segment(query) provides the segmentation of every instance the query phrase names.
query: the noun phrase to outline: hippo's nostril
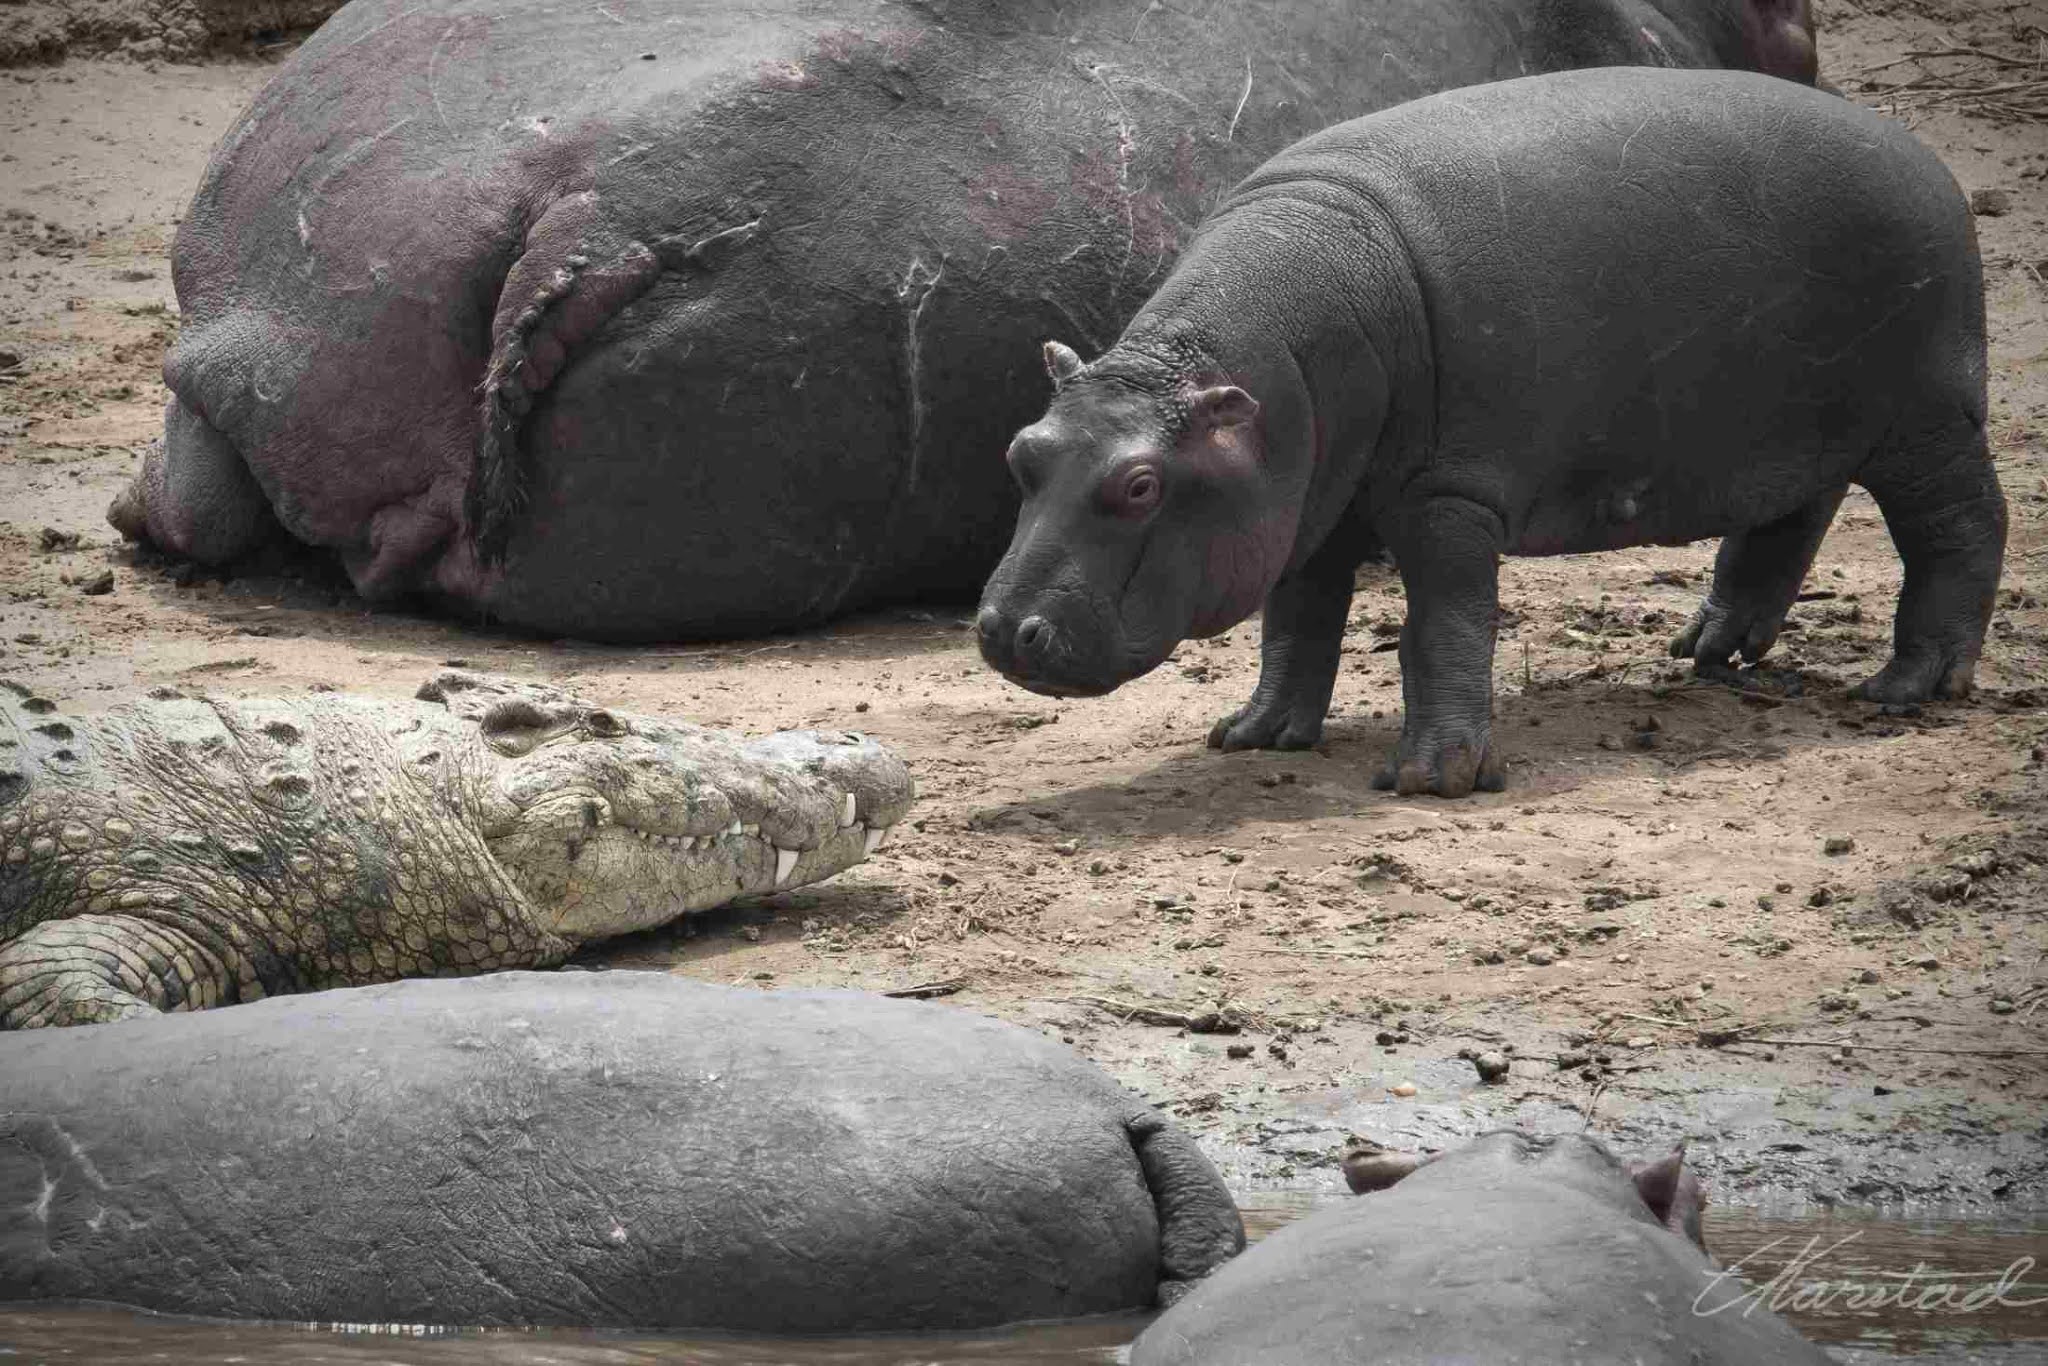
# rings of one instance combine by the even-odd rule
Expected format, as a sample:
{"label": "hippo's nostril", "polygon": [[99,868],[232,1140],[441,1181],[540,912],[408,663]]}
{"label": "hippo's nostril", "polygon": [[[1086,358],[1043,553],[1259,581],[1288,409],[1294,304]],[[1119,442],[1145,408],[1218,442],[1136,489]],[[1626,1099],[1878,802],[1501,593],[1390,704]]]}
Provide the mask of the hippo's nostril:
{"label": "hippo's nostril", "polygon": [[1015,647],[1021,654],[1041,655],[1050,643],[1053,634],[1051,626],[1042,616],[1034,615],[1024,619],[1018,627],[1015,639]]}
{"label": "hippo's nostril", "polygon": [[1002,615],[993,607],[983,607],[978,614],[976,621],[976,627],[979,637],[984,641],[994,641],[999,637],[1002,625]]}

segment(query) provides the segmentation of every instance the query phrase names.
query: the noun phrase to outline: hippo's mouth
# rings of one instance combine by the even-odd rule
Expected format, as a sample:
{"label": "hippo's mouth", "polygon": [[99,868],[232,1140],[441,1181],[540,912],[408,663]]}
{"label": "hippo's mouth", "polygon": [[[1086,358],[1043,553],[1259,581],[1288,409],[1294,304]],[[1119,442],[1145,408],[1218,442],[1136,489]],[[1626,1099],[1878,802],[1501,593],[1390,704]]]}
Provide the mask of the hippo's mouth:
{"label": "hippo's mouth", "polygon": [[1036,694],[1058,698],[1079,698],[1104,696],[1115,690],[1116,684],[1102,685],[1052,681],[1004,671],[1002,676],[1009,682]]}

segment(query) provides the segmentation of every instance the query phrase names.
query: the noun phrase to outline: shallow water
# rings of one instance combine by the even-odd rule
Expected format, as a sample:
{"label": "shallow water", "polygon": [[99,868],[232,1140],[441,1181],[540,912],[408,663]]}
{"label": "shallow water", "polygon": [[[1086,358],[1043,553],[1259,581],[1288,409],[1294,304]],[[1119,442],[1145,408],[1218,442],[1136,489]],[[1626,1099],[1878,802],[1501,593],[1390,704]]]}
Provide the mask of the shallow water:
{"label": "shallow water", "polygon": [[[2006,1366],[2048,1362],[2048,1213],[1959,1221],[1716,1208],[1706,1231],[1717,1256],[1757,1288],[1755,1298],[1791,1318],[1805,1333],[1859,1366],[1891,1360]],[[671,1337],[558,1330],[409,1333],[189,1321],[100,1308],[0,1310],[0,1358],[13,1362],[286,1366],[809,1366],[1074,1366],[1117,1362],[1147,1318],[1131,1315],[973,1335],[786,1341],[711,1336]],[[1334,1198],[1261,1193],[1244,1211],[1254,1241]]]}

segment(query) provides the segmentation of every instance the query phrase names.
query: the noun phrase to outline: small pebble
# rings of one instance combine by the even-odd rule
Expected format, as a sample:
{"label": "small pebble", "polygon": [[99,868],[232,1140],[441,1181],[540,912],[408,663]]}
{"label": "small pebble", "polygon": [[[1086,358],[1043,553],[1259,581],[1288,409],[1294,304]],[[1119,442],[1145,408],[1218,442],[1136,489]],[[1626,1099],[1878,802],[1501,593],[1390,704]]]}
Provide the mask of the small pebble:
{"label": "small pebble", "polygon": [[1881,974],[1874,968],[1865,968],[1859,975],[1859,981],[1864,984],[1876,984],[1881,981]]}
{"label": "small pebble", "polygon": [[2013,200],[2010,193],[2003,188],[1989,187],[1971,191],[1969,197],[1969,206],[1973,214],[1978,216],[1995,217],[2003,216],[2011,212]]}
{"label": "small pebble", "polygon": [[2016,1007],[2012,1000],[2002,997],[1997,997],[1992,999],[1989,1007],[1992,1014],[2005,1015],[2013,1013]]}
{"label": "small pebble", "polygon": [[1496,1052],[1481,1053],[1472,1060],[1482,1082],[1488,1084],[1497,1084],[1507,1078],[1510,1068],[1509,1060],[1501,1054]]}
{"label": "small pebble", "polygon": [[1249,1043],[1234,1043],[1226,1046],[1226,1054],[1228,1058],[1240,1060],[1250,1058],[1255,1050],[1253,1045]]}
{"label": "small pebble", "polygon": [[1412,1097],[1417,1094],[1417,1087],[1411,1082],[1403,1081],[1390,1088],[1393,1096],[1404,1098]]}
{"label": "small pebble", "polygon": [[1851,852],[1855,847],[1855,842],[1853,838],[1846,836],[1830,836],[1825,839],[1823,846],[1823,854],[1830,856],[1837,856]]}
{"label": "small pebble", "polygon": [[1554,955],[1550,950],[1540,947],[1530,949],[1525,956],[1525,962],[1535,966],[1547,966],[1555,961]]}
{"label": "small pebble", "polygon": [[1053,845],[1054,852],[1061,855],[1070,856],[1076,853],[1078,849],[1078,842],[1073,840],[1059,841]]}

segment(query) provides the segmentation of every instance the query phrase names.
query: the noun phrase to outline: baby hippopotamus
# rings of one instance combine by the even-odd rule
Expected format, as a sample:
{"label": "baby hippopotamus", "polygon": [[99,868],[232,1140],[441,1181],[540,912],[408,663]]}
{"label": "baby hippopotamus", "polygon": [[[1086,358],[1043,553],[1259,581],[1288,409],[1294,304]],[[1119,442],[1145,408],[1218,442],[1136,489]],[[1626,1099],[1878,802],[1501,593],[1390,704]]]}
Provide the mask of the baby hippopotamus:
{"label": "baby hippopotamus", "polygon": [[1700,1186],[1679,1155],[1631,1170],[1594,1138],[1578,1134],[1542,1137],[1502,1130],[1424,1162],[1390,1190],[1326,1209],[1269,1237],[1193,1289],[1137,1339],[1131,1366],[1462,1366],[1475,1362],[1628,1363],[1632,1366],[1824,1366],[1830,1359],[1774,1313],[1744,1298],[1745,1287],[1714,1269],[1700,1235]]}
{"label": "baby hippopotamus", "polygon": [[1317,742],[1331,695],[1356,567],[1380,548],[1393,552],[1408,594],[1400,650],[1405,716],[1397,753],[1377,785],[1453,797],[1504,783],[1489,728],[1499,555],[1554,555],[1723,537],[1710,593],[1672,649],[1710,676],[1768,651],[1849,483],[1873,493],[1905,566],[1891,660],[1856,691],[1874,702],[1909,703],[1968,692],[2002,565],[2007,514],[1986,444],[1986,354],[1980,262],[1967,203],[1943,164],[1896,123],[1828,94],[1755,74],[1607,68],[1519,79],[1429,97],[1321,131],[1275,156],[1231,191],[1115,346],[1090,365],[1056,342],[1045,349],[1056,391],[1046,416],[1019,432],[1007,455],[1025,500],[1011,547],[986,587],[978,624],[984,658],[1017,683],[1053,695],[1099,695],[1158,666],[1184,637],[1218,634],[1264,604],[1262,674],[1252,699],[1210,734],[1218,748],[1303,748]]}

